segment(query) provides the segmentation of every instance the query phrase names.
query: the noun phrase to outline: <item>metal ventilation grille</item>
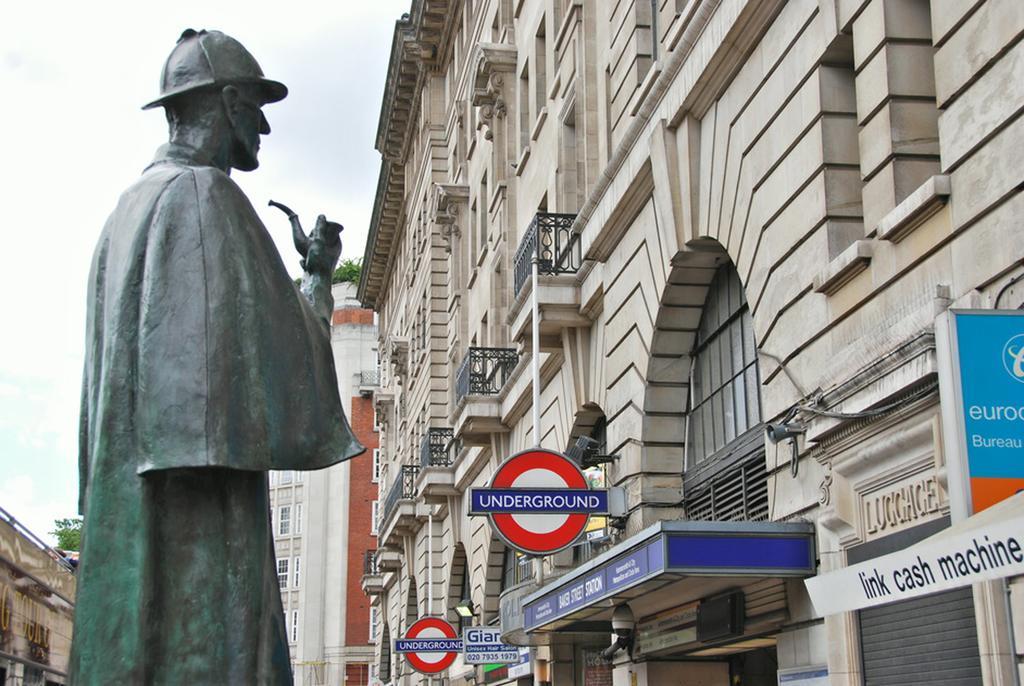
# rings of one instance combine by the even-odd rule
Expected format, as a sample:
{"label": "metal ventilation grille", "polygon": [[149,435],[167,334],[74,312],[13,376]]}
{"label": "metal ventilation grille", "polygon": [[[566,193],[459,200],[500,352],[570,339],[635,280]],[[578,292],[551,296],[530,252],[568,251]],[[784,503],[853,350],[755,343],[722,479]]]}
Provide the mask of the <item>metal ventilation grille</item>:
{"label": "metal ventilation grille", "polygon": [[769,515],[767,481],[767,473],[763,453],[756,453],[752,458],[730,470],[723,472],[708,480],[685,499],[686,517],[691,520],[720,521],[768,521]]}

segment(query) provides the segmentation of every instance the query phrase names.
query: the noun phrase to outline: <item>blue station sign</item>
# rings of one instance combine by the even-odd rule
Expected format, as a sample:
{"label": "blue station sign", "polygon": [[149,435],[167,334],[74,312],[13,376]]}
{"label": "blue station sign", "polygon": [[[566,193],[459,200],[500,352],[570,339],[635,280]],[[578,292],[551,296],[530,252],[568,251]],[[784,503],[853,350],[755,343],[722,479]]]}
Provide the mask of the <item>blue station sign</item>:
{"label": "blue station sign", "polygon": [[672,522],[657,525],[624,543],[625,552],[608,551],[589,565],[559,581],[555,588],[543,590],[524,600],[524,625],[527,631],[543,626],[665,574],[685,576],[786,577],[802,578],[814,574],[816,567],[813,529],[789,524],[764,523],[757,526],[747,523],[741,528],[731,523],[703,522]]}

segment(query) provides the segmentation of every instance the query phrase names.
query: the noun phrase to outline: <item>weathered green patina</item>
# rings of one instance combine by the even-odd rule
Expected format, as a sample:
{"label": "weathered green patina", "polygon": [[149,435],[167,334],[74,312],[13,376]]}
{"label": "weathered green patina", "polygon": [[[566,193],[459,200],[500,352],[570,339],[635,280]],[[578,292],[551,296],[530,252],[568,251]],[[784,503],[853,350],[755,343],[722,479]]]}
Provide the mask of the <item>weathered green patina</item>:
{"label": "weathered green patina", "polygon": [[331,273],[340,253],[340,242],[319,224],[313,236],[302,293],[293,284],[270,237],[247,198],[229,176],[230,169],[255,169],[260,134],[270,133],[260,106],[285,96],[284,86],[267,80],[241,44],[219,32],[186,32],[165,67],[162,104],[168,109],[172,138],[137,182],[124,193],[100,236],[90,276],[80,449],[81,507],[85,520],[70,674],[72,684],[291,684],[292,680],[269,520],[266,469],[321,469],[363,452],[350,430],[339,399],[329,335]]}

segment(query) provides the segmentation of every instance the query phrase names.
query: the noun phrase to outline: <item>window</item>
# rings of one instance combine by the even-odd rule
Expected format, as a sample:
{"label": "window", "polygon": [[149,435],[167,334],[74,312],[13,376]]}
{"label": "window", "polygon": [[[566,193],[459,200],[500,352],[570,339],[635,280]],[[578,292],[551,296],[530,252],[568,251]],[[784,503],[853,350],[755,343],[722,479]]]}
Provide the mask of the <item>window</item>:
{"label": "window", "polygon": [[530,128],[531,122],[529,109],[529,63],[526,61],[520,74],[519,83],[519,118],[520,150],[524,149],[528,146],[530,134]]}
{"label": "window", "polygon": [[699,466],[711,456],[761,421],[758,370],[751,318],[739,276],[731,263],[719,268],[710,284],[698,331],[691,369],[691,410],[689,415],[688,468]]}
{"label": "window", "polygon": [[374,642],[374,638],[377,632],[378,614],[378,608],[372,605],[369,609],[369,627],[368,629],[370,642]]}
{"label": "window", "polygon": [[297,642],[298,632],[298,616],[299,614],[297,610],[293,610],[291,613],[290,632],[290,642]]}
{"label": "window", "polygon": [[534,71],[535,100],[531,125],[539,117],[541,109],[546,106],[547,98],[547,83],[546,72],[547,58],[545,17],[541,16],[539,26],[535,38]]}
{"label": "window", "polygon": [[709,285],[691,357],[685,460],[683,480],[684,504],[687,519],[714,521],[763,521],[770,518],[767,476],[761,420],[760,383],[751,318],[738,274],[730,263],[717,269]]}
{"label": "window", "polygon": [[533,578],[533,563],[532,559],[517,551],[506,548],[503,554],[503,564],[501,584],[501,589],[505,590],[516,585]]}
{"label": "window", "polygon": [[480,213],[478,221],[479,233],[479,250],[483,251],[488,244],[489,237],[488,216],[489,212],[488,203],[488,184],[486,171],[482,177],[480,182],[478,200]]}
{"label": "window", "polygon": [[381,464],[380,448],[377,448],[372,450],[372,458],[373,462],[372,471],[372,481],[375,483],[379,482],[380,478]]}
{"label": "window", "polygon": [[291,506],[283,506],[279,508],[278,525],[278,535],[284,536],[291,533]]}
{"label": "window", "polygon": [[302,504],[300,503],[294,506],[294,510],[293,533],[297,535],[302,533]]}
{"label": "window", "polygon": [[277,560],[277,571],[280,589],[284,589],[288,587],[289,559],[286,558]]}
{"label": "window", "polygon": [[380,504],[378,500],[373,500],[371,508],[371,535],[378,535],[378,524],[380,511],[379,504]]}
{"label": "window", "polygon": [[293,472],[290,470],[279,472],[279,484],[284,485],[291,484],[293,480]]}
{"label": "window", "polygon": [[296,555],[293,559],[293,582],[292,586],[296,588],[300,586],[300,567],[301,557]]}

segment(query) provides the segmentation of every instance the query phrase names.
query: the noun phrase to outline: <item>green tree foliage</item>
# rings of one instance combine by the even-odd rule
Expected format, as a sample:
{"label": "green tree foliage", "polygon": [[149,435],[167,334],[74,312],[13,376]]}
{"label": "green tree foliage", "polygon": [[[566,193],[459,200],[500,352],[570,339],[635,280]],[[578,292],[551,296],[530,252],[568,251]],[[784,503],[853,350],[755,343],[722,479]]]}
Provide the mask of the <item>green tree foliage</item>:
{"label": "green tree foliage", "polygon": [[333,275],[332,282],[334,284],[345,282],[358,283],[361,271],[361,258],[355,259],[342,259]]}
{"label": "green tree foliage", "polygon": [[82,528],[83,523],[81,517],[54,520],[55,529],[49,533],[57,538],[57,547],[63,550],[80,551]]}

